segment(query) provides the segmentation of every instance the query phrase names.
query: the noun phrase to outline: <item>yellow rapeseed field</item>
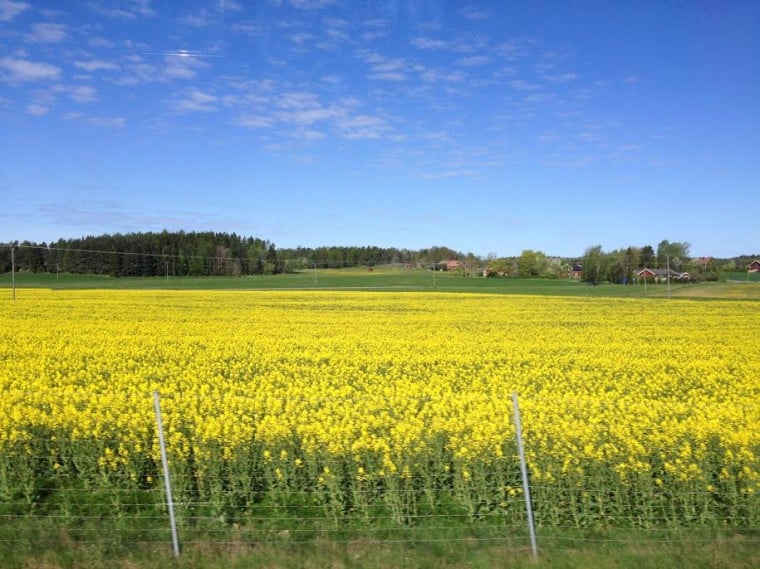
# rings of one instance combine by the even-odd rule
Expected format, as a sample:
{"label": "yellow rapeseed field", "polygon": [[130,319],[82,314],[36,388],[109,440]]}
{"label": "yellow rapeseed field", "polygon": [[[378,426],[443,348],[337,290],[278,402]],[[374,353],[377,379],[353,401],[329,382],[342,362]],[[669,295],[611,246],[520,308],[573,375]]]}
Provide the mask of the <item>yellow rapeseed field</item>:
{"label": "yellow rapeseed field", "polygon": [[0,300],[0,501],[34,507],[52,498],[39,488],[158,488],[159,456],[152,392],[160,392],[172,470],[180,501],[219,510],[254,511],[256,507],[323,507],[330,515],[386,510],[402,521],[417,512],[449,508],[475,516],[484,511],[517,520],[522,514],[511,393],[518,393],[538,522],[544,524],[690,525],[758,526],[760,512],[760,303],[736,301],[639,300],[420,293],[284,291],[254,292],[85,291],[22,290],[17,301]]}

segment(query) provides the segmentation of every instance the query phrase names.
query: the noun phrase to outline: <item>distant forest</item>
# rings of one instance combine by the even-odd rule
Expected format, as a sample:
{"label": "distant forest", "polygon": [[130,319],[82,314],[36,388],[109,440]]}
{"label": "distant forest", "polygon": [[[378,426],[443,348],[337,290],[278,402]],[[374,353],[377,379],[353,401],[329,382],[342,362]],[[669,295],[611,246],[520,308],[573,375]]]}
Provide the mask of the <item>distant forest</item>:
{"label": "distant forest", "polygon": [[[37,243],[26,241],[15,244],[14,257],[17,271],[90,274],[117,276],[232,276],[272,274],[301,271],[316,266],[320,268],[337,268],[395,263],[412,264],[432,264],[451,259],[468,259],[477,263],[477,257],[444,247],[433,247],[416,251],[372,246],[353,246],[277,249],[274,243],[261,238],[240,236],[235,233],[164,231],[142,233],[110,234],[72,239],[63,239],[50,243]],[[0,247],[0,272],[10,272],[12,264],[11,246]]]}
{"label": "distant forest", "polygon": [[[691,258],[689,243],[663,240],[655,248],[650,245],[605,251],[599,246],[590,247],[577,258],[552,257],[541,251],[526,250],[516,257],[498,257],[491,255],[484,259],[443,246],[414,250],[372,246],[349,246],[278,248],[270,241],[256,237],[239,236],[235,233],[164,231],[92,236],[46,243],[25,242],[0,245],[0,273],[9,272],[12,266],[12,250],[16,271],[88,274],[131,277],[138,276],[241,276],[299,272],[313,268],[338,268],[394,264],[443,270],[453,267],[462,274],[483,274],[490,276],[533,278],[579,278],[591,282],[631,283],[639,268],[670,268],[676,271],[688,271],[695,280],[719,280],[724,272],[746,271],[749,263],[758,257],[747,254],[728,259]],[[456,264],[446,263],[453,260],[460,261]]]}

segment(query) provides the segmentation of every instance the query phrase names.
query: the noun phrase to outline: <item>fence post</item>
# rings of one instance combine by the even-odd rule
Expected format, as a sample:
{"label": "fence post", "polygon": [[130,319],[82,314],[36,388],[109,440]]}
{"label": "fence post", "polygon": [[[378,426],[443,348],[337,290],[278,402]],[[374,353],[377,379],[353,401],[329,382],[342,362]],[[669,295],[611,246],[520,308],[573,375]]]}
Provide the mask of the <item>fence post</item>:
{"label": "fence post", "polygon": [[173,549],[175,557],[180,556],[180,550],[175,518],[168,464],[165,442],[161,414],[158,391],[154,391],[154,404],[157,423],[164,479],[166,495],[170,521],[170,526],[172,537]]}
{"label": "fence post", "polygon": [[529,532],[533,557],[537,558],[537,547],[534,521],[528,476],[525,456],[522,437],[522,432],[520,415],[518,403],[517,393],[513,392],[512,396],[514,412],[514,418],[516,429],[516,434],[521,471],[523,488],[525,500]]}

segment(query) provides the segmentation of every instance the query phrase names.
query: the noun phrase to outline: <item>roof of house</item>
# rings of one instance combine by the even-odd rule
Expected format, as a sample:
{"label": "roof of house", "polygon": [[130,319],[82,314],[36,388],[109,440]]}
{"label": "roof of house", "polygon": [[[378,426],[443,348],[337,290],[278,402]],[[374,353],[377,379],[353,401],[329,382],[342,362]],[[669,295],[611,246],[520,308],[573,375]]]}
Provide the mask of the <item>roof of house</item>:
{"label": "roof of house", "polygon": [[639,275],[647,271],[651,274],[658,276],[666,276],[670,275],[671,277],[675,277],[689,273],[679,273],[671,269],[662,269],[660,268],[656,269],[644,268],[637,271],[636,274]]}

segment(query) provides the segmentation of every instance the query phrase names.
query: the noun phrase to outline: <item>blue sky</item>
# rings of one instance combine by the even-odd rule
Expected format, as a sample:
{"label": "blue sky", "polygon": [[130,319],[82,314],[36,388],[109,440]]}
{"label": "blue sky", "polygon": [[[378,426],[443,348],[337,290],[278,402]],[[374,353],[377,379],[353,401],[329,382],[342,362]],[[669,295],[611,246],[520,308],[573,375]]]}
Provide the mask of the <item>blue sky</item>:
{"label": "blue sky", "polygon": [[515,255],[528,248],[564,256],[581,255],[586,247],[600,243],[605,249],[670,241],[689,241],[692,254],[725,257],[760,251],[760,2],[476,2],[409,0],[208,0],[204,1],[112,0],[70,1],[0,0],[0,242],[27,239],[40,242],[93,234],[170,229],[226,231],[269,239],[278,246],[373,245],[416,249],[438,244],[477,254]]}

